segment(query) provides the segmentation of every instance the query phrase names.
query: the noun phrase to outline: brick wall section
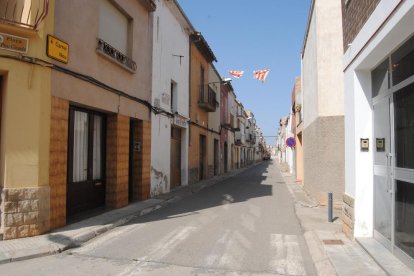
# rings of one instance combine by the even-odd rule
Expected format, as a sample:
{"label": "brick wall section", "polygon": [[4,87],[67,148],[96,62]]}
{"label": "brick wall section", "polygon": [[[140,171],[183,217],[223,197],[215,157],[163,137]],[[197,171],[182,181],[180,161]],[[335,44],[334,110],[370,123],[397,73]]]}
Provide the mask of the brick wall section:
{"label": "brick wall section", "polygon": [[142,165],[140,169],[141,175],[140,174],[141,180],[139,181],[140,185],[138,187],[134,187],[134,189],[138,194],[137,196],[139,200],[144,200],[150,198],[150,192],[151,170],[151,121],[140,121],[138,125],[138,140],[141,141],[141,153],[139,161]]}
{"label": "brick wall section", "polygon": [[50,143],[50,157],[49,170],[50,192],[50,226],[52,230],[66,225],[66,202],[67,180],[67,162],[68,140],[68,128],[69,106],[69,101],[53,97],[52,97]]}
{"label": "brick wall section", "polygon": [[39,235],[50,230],[50,191],[49,187],[34,187],[32,188],[3,188],[1,196],[3,204],[2,209],[3,214],[2,216],[3,238],[5,240]]}
{"label": "brick wall section", "polygon": [[332,191],[333,195],[334,205],[340,208],[343,204],[343,200],[342,196],[344,192],[345,182],[345,161],[344,138],[344,116],[329,116],[327,117],[319,117],[306,128],[303,131],[303,138],[304,158],[304,189],[322,205],[327,205],[327,193]]}
{"label": "brick wall section", "polygon": [[[343,29],[343,34],[344,52],[348,49],[348,44],[352,43],[354,39],[360,31],[370,16],[377,6],[380,0],[342,0],[342,7]],[[347,2],[347,4],[344,3]]]}
{"label": "brick wall section", "polygon": [[129,156],[129,131],[130,121],[129,117],[116,114],[107,116],[107,141],[106,164],[106,206],[110,208],[120,208],[126,206],[128,203],[128,178]]}
{"label": "brick wall section", "polygon": [[354,224],[355,220],[354,215],[354,198],[344,193],[343,197],[342,216],[341,214],[342,223],[343,221],[342,228],[343,232],[350,238],[352,239],[353,237]]}

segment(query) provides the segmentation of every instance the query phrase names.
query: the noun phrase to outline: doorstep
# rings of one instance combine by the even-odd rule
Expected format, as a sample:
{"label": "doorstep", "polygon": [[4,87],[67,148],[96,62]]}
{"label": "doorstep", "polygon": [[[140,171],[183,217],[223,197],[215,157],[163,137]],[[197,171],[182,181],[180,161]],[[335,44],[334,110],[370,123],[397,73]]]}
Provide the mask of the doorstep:
{"label": "doorstep", "polygon": [[394,255],[379,242],[373,238],[356,238],[356,240],[368,253],[375,261],[379,265],[391,276],[398,276],[402,275],[407,276],[412,275],[414,276],[414,272]]}

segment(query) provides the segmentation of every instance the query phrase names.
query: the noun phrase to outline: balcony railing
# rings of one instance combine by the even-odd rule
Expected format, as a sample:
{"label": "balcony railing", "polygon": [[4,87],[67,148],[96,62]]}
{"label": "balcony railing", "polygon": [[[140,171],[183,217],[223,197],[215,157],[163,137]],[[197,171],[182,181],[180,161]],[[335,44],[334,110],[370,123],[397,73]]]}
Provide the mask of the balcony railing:
{"label": "balcony railing", "polygon": [[126,69],[133,73],[135,73],[137,69],[137,64],[130,58],[116,49],[106,42],[99,38],[98,38],[97,42],[97,46],[96,50],[100,53],[114,61]]}
{"label": "balcony railing", "polygon": [[48,13],[49,5],[49,0],[36,0],[38,1],[30,0],[0,0],[0,23],[5,23],[18,26],[32,29],[36,31],[40,24],[46,17]]}
{"label": "balcony railing", "polygon": [[212,112],[216,111],[217,105],[218,103],[216,99],[216,92],[208,85],[200,85],[199,90],[199,98],[198,103],[199,107],[203,109],[208,112]]}
{"label": "balcony railing", "polygon": [[242,145],[243,143],[242,138],[242,134],[240,130],[238,131],[236,131],[235,134],[235,145]]}

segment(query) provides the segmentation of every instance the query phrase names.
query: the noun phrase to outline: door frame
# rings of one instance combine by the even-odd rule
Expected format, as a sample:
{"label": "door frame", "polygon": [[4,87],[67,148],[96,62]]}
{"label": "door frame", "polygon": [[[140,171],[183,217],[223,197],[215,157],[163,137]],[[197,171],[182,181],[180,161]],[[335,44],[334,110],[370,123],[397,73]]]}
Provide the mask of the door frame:
{"label": "door frame", "polygon": [[375,174],[375,156],[373,159],[373,164],[374,168],[373,173],[373,216],[373,236],[384,246],[393,253],[395,246],[395,239],[394,235],[395,231],[395,181],[394,177],[395,163],[395,147],[394,124],[394,107],[393,94],[386,94],[386,95],[377,97],[373,102],[372,106],[373,110],[372,122],[373,126],[372,133],[373,140],[373,152],[376,151],[376,146],[374,142],[376,142],[375,129],[376,131],[375,122],[375,115],[374,106],[375,106],[388,99],[389,134],[390,152],[385,154],[387,158],[386,171],[386,181],[387,181],[386,185],[390,185],[391,196],[390,221],[390,241],[379,232],[375,228],[376,209],[375,206],[376,201],[375,192],[375,176],[380,174]]}
{"label": "door frame", "polygon": [[[393,254],[413,269],[414,267],[414,258],[405,253],[401,248],[397,247],[395,233],[396,235],[396,203],[397,181],[403,181],[414,185],[414,179],[412,179],[414,173],[414,169],[410,169],[398,168],[396,163],[395,134],[395,95],[402,90],[407,87],[414,84],[414,75],[413,75],[395,85],[393,83],[392,55],[400,49],[398,49],[391,53],[382,61],[379,64],[383,63],[386,59],[388,62],[387,68],[388,88],[381,88],[380,93],[371,99],[371,104],[372,108],[384,100],[389,99],[390,138],[390,144],[391,162],[389,162],[390,166],[390,179],[392,195],[391,202],[391,239],[389,240],[375,230],[375,205],[376,201],[375,196],[375,190],[373,191],[373,217],[373,236]],[[373,108],[372,111],[373,116],[372,121],[372,136],[375,140],[375,116]],[[375,159],[373,159],[373,164],[375,169]],[[374,188],[375,188],[375,179],[373,180]],[[376,173],[373,172],[373,179]],[[413,38],[411,37],[407,41]]]}
{"label": "door frame", "polygon": [[[106,198],[106,118],[105,114],[92,110],[80,107],[70,105],[69,109],[68,128],[68,145],[67,168],[66,200],[66,211],[69,217],[88,210],[83,210],[77,211],[73,209],[76,206],[69,206],[69,204],[72,200],[70,199],[72,186],[71,188],[70,185],[83,183],[98,186],[97,184],[103,188],[103,195],[101,200],[102,204],[90,208],[91,210],[100,206],[104,206]],[[88,114],[88,141],[87,164],[87,181],[73,182],[74,142],[74,117],[75,111],[83,112]],[[101,179],[93,179],[93,129],[94,115],[100,116],[102,120],[101,147]]]}

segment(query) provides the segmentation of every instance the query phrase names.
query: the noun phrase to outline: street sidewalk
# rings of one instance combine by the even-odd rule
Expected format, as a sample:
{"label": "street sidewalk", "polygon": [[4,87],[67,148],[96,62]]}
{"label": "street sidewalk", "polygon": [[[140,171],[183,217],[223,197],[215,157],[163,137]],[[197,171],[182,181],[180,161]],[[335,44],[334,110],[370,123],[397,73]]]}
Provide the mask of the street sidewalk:
{"label": "street sidewalk", "polygon": [[287,186],[295,201],[295,210],[304,231],[304,235],[318,275],[348,275],[352,276],[359,275],[413,275],[413,272],[400,262],[398,269],[385,271],[380,265],[376,263],[366,251],[355,241],[348,239],[342,231],[341,218],[340,220],[341,209],[334,209],[334,218],[336,218],[333,223],[328,223],[328,211],[326,206],[318,206],[314,200],[310,198],[307,194],[291,175],[286,173],[282,173]]}
{"label": "street sidewalk", "polygon": [[206,187],[216,184],[236,175],[260,163],[261,162],[209,179],[201,181],[195,184],[179,187],[168,193],[143,201],[133,203],[123,208],[112,210],[79,222],[54,230],[50,233],[38,236],[11,240],[0,241],[0,264],[29,259],[49,255],[56,254],[69,249],[79,247],[86,242],[114,228],[124,224],[135,218],[145,215],[162,207],[198,192]]}

